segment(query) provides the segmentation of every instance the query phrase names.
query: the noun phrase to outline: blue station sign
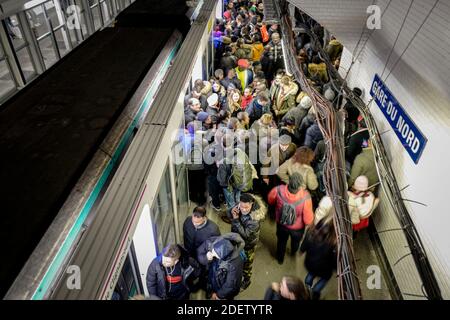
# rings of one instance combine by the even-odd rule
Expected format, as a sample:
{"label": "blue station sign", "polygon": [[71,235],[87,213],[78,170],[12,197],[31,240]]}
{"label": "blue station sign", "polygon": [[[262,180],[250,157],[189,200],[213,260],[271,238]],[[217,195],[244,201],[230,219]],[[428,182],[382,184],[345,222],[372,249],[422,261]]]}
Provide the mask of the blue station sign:
{"label": "blue station sign", "polygon": [[383,113],[404,147],[414,162],[417,164],[421,156],[427,142],[427,138],[425,137],[389,90],[379,76],[376,73],[370,92],[371,96],[373,97],[376,103]]}

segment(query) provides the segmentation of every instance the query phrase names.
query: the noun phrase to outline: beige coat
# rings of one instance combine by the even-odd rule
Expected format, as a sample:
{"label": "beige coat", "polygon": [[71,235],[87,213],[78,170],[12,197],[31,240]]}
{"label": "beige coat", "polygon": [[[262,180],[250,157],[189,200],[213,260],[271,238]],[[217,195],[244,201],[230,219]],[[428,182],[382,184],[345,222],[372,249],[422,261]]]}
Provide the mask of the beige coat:
{"label": "beige coat", "polygon": [[308,165],[302,164],[297,163],[291,158],[280,166],[277,173],[278,176],[284,183],[289,184],[289,176],[296,172],[298,172],[302,176],[304,183],[304,187],[308,189],[309,191],[313,191],[317,189],[319,184],[318,183],[317,177],[312,167]]}

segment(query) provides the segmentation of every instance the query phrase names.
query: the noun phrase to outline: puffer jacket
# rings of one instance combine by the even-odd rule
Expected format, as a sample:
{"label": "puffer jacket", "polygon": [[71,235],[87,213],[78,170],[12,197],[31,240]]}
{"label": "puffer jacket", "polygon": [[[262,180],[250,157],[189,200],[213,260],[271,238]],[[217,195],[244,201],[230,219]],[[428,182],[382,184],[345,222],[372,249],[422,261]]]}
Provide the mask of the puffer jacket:
{"label": "puffer jacket", "polygon": [[[156,296],[162,299],[167,299],[166,274],[162,262],[162,254],[159,254],[152,262],[147,270],[146,283],[148,291],[151,296]],[[188,253],[183,247],[179,246],[182,253],[178,263],[181,263],[182,273],[183,278],[182,282],[186,290],[186,295],[193,289],[201,271],[198,263],[193,258],[189,257]]]}
{"label": "puffer jacket", "polygon": [[307,147],[313,150],[315,150],[315,149],[317,145],[320,140],[323,140],[323,135],[317,123],[315,123],[309,127],[306,131],[305,139],[304,144]]}
{"label": "puffer jacket", "polygon": [[[216,293],[219,299],[232,299],[239,293],[243,274],[243,265],[244,261],[241,255],[241,251],[244,249],[245,243],[241,236],[236,233],[228,233],[218,237],[212,237],[204,242],[197,250],[198,261],[203,265],[208,266],[209,270],[209,278],[208,285],[210,286],[210,290]],[[208,261],[207,257],[207,253],[213,249],[215,244],[224,239],[230,241],[233,246],[232,251],[228,252],[225,247],[215,250],[221,258],[219,259],[214,258],[213,261]]]}
{"label": "puffer jacket", "polygon": [[[267,207],[261,198],[257,196],[253,195],[255,201],[252,208],[250,213],[246,215],[239,213],[239,219],[232,219],[231,209],[229,209],[227,213],[232,222],[231,228],[231,232],[237,233],[244,239],[245,243],[244,250],[249,250],[253,249],[256,245],[259,239],[260,229],[260,223],[265,217],[267,213]],[[239,209],[239,205],[235,206]]]}

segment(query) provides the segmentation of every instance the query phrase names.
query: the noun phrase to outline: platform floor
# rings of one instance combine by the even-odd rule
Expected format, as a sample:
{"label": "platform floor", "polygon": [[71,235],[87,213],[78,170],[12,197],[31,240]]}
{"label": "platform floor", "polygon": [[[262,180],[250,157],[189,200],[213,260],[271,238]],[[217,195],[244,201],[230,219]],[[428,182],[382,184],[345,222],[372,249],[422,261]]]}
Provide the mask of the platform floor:
{"label": "platform floor", "polygon": [[[297,254],[294,258],[290,256],[290,241],[288,244],[285,260],[283,265],[279,265],[275,258],[276,244],[276,223],[268,218],[262,223],[259,243],[255,255],[252,279],[251,285],[246,290],[241,292],[236,298],[238,300],[263,300],[266,289],[274,282],[280,281],[283,276],[288,275],[298,276],[303,280],[306,276],[307,272],[304,266],[304,255]],[[362,293],[364,300],[390,300],[391,298],[385,281],[382,276],[381,289],[372,290],[368,289],[366,283],[369,276],[366,272],[369,265],[379,265],[372,243],[367,232],[364,231],[360,233],[355,241],[355,252],[358,276],[360,276]],[[330,280],[322,293],[321,300],[338,300],[338,284],[337,279],[334,275]],[[222,221],[216,211],[208,207],[208,217],[213,221],[217,223],[222,233],[230,232],[232,226]],[[205,299],[205,292],[200,292],[190,297],[194,299]]]}

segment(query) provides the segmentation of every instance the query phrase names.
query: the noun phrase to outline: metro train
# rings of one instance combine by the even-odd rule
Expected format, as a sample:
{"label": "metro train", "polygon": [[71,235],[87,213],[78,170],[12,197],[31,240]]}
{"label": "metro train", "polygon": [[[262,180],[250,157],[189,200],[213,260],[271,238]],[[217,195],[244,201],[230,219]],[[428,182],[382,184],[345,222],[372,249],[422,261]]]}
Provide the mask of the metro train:
{"label": "metro train", "polygon": [[[179,224],[188,212],[187,170],[183,164],[176,165],[171,162],[175,131],[183,125],[183,96],[193,86],[192,80],[212,73],[213,45],[210,37],[217,12],[221,16],[221,9],[215,1],[208,0],[189,10],[184,17],[178,17],[177,28],[170,37],[106,138],[103,142],[45,234],[6,294],[5,299],[94,299],[127,298],[136,294],[145,294],[145,272],[150,261],[166,243],[180,239]],[[149,23],[147,18],[156,16],[151,9],[151,1],[138,1],[117,17],[115,27],[155,27],[163,16]],[[81,290],[71,291],[65,283],[72,270],[80,270]],[[78,260],[79,254],[89,254],[89,259]],[[189,27],[189,20],[197,22]],[[168,21],[164,21],[165,26],[169,29]]]}

